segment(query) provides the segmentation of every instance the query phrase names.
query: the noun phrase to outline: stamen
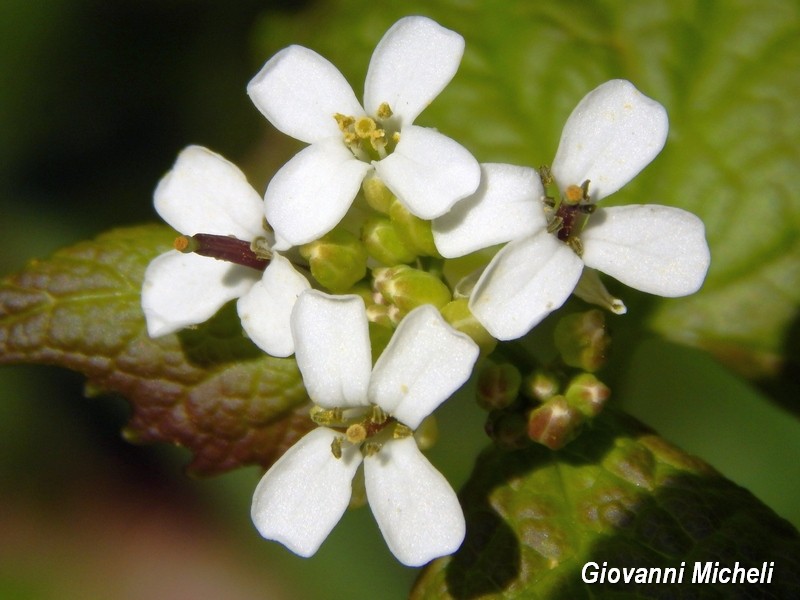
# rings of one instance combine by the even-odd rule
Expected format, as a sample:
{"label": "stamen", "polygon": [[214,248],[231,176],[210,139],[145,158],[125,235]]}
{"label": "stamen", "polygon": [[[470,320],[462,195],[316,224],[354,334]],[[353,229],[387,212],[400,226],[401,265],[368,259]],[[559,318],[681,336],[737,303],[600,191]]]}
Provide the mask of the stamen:
{"label": "stamen", "polygon": [[382,102],[379,106],[377,110],[376,115],[381,120],[390,118],[393,114],[392,110],[387,102]]}
{"label": "stamen", "polygon": [[179,236],[174,243],[175,249],[185,253],[196,253],[200,255],[230,262],[251,268],[263,272],[271,261],[267,258],[262,258],[251,248],[251,243],[229,236],[199,233],[192,236]]}
{"label": "stamen", "polygon": [[318,425],[325,426],[330,426],[340,424],[343,419],[343,413],[342,409],[338,407],[330,409],[327,409],[317,405],[314,405],[310,411],[310,417],[312,421]]}
{"label": "stamen", "polygon": [[342,455],[342,446],[343,438],[337,437],[332,440],[331,445],[331,449],[333,456],[337,459],[341,459]]}

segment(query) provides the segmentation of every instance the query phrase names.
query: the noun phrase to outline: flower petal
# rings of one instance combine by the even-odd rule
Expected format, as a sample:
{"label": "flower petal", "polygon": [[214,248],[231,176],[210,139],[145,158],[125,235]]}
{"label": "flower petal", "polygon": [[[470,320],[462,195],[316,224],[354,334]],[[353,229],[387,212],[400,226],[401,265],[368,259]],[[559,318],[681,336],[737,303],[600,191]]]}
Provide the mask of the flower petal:
{"label": "flower petal", "polygon": [[367,405],[367,391],[371,369],[371,350],[365,306],[362,299],[356,295],[331,296],[312,289],[301,294],[295,305],[291,321],[297,364],[303,376],[304,383],[310,397],[318,405],[329,408]]}
{"label": "flower petal", "polygon": [[589,224],[581,234],[584,250],[582,258],[587,265],[601,271],[638,290],[666,297],[684,296],[695,292],[702,286],[710,263],[710,252],[706,241],[703,222],[693,214],[677,208],[655,205],[631,205],[597,210],[590,219]]}
{"label": "flower petal", "polygon": [[294,342],[291,330],[291,315],[298,296],[304,291],[311,288],[306,278],[293,268],[289,261],[278,254],[274,254],[260,281],[256,282],[250,290],[240,298],[237,304],[238,313],[244,330],[254,343],[270,355],[278,357],[287,357],[294,353]]}
{"label": "flower petal", "polygon": [[300,556],[308,557],[314,554],[339,520],[347,507],[351,496],[351,481],[361,461],[361,454],[356,446],[346,446],[342,448],[342,457],[338,460],[332,455],[331,444],[340,434],[330,429],[319,427],[305,435],[280,458],[262,478],[253,495],[251,517],[255,526],[264,538],[278,541]]}
{"label": "flower petal", "polygon": [[369,386],[369,399],[408,427],[415,429],[425,417],[455,392],[470,376],[479,351],[477,345],[466,335],[457,331],[445,322],[438,310],[431,305],[423,305],[413,310],[401,321],[390,342],[375,364]]}
{"label": "flower petal", "polygon": [[495,256],[482,275],[474,289],[468,307],[491,335],[500,340],[509,340],[523,336],[551,312],[561,306],[573,290],[579,279],[584,265],[570,248],[545,231],[541,231],[535,235],[510,242]]}
{"label": "flower petal", "polygon": [[668,116],[662,105],[639,92],[630,82],[623,80],[612,80],[601,85],[582,99],[567,120],[552,167],[552,172],[562,191],[569,185],[581,185],[585,180],[590,180],[589,193],[592,200],[597,201],[613,193],[623,186],[651,162],[664,146],[668,131]]}
{"label": "flower petal", "polygon": [[280,51],[269,60],[247,86],[247,92],[254,104],[278,130],[296,139],[309,143],[314,143],[333,136],[341,137],[341,132],[334,117],[336,113],[352,116],[362,116],[364,112],[347,81],[338,69],[326,59],[308,48],[292,45]]}
{"label": "flower petal", "polygon": [[465,520],[457,496],[447,481],[429,462],[418,449],[413,437],[388,441],[378,453],[364,459],[365,483],[369,504],[389,549],[401,563],[410,566],[420,566],[435,558],[453,553],[460,547],[465,535]]}
{"label": "flower petal", "polygon": [[376,173],[384,183],[415,216],[429,220],[444,214],[459,200],[475,192],[480,182],[480,167],[477,161],[464,147],[433,129],[414,126],[403,128],[400,139],[393,153],[384,159],[374,163]]}
{"label": "flower petal", "polygon": [[546,219],[541,201],[544,191],[538,174],[534,169],[504,164],[482,164],[480,185],[474,194],[456,203],[451,210],[432,222],[434,241],[439,252],[446,258],[458,257],[477,250],[532,234],[547,226]]}
{"label": "flower petal", "polygon": [[159,215],[171,226],[183,234],[207,233],[221,235],[230,235],[248,241],[265,234],[262,224],[264,216],[263,202],[241,171],[234,165],[219,155],[199,146],[189,146],[180,153],[173,168],[161,179],[154,193],[154,204]]}
{"label": "flower petal", "polygon": [[355,159],[351,152],[338,140],[330,139],[310,146],[296,155],[279,170],[268,185],[264,199],[267,219],[280,239],[294,246],[300,245],[317,239],[335,227],[347,212],[355,197],[366,173],[371,168],[369,164]]}
{"label": "flower petal", "polygon": [[159,337],[208,320],[227,302],[244,294],[251,288],[260,275],[256,270],[194,254],[184,254],[173,250],[156,257],[147,267],[143,281],[141,301],[147,324],[148,334],[152,337]]}
{"label": "flower petal", "polygon": [[388,30],[376,47],[371,59],[365,83],[364,105],[368,115],[375,115],[381,103],[387,102],[393,112],[393,119],[398,129],[411,124],[416,118],[438,95],[451,80],[457,71],[464,51],[465,42],[462,36],[455,32],[444,28],[430,19],[418,15],[401,19]]}

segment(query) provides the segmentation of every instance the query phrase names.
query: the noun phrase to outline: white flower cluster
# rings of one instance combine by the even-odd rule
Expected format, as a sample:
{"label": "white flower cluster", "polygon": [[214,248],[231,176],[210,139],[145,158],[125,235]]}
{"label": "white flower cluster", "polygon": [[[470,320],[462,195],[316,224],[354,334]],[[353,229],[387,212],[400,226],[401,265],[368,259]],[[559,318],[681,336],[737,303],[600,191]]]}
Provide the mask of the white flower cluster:
{"label": "white flower cluster", "polygon": [[[234,298],[244,331],[264,352],[281,357],[295,355],[319,425],[284,454],[265,475],[255,492],[251,516],[259,532],[305,557],[314,554],[350,503],[353,477],[362,466],[368,501],[391,551],[403,564],[418,565],[455,551],[464,539],[465,525],[459,502],[446,480],[420,453],[413,430],[468,379],[480,352],[476,342],[447,323],[435,306],[425,303],[406,312],[374,366],[364,296],[324,294],[294,249],[318,240],[341,225],[366,180],[377,179],[411,216],[427,223],[439,257],[453,258],[504,243],[485,268],[457,286],[475,319],[498,341],[520,338],[573,294],[622,314],[626,307],[603,287],[598,270],[634,288],[663,296],[690,295],[702,285],[710,260],[702,221],[684,210],[651,204],[601,208],[596,203],[621,188],[661,151],[669,126],[664,108],[624,80],[607,81],[582,99],[567,121],[550,171],[500,164],[478,164],[467,149],[435,130],[412,124],[456,74],[464,49],[464,38],[424,17],[407,17],[393,25],[375,48],[367,73],[363,105],[335,66],[310,49],[292,45],[270,59],[247,87],[254,104],[278,130],[309,144],[276,173],[262,199],[233,164],[201,147],[186,148],[155,190],[155,207],[166,222],[185,235],[177,247],[152,261],[145,276],[141,299],[149,334],[155,338],[205,321]],[[548,197],[545,185],[557,184],[557,198]]]}

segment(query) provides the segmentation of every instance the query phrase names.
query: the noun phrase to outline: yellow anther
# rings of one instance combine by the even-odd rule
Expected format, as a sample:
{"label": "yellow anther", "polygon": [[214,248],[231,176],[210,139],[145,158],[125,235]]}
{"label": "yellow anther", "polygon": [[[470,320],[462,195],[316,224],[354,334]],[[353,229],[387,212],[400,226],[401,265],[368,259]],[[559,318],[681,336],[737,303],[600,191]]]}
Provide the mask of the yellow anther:
{"label": "yellow anther", "polygon": [[326,426],[333,425],[341,423],[343,416],[341,408],[328,409],[315,405],[310,409],[310,417],[313,422],[319,425]]}
{"label": "yellow anther", "polygon": [[363,456],[368,457],[373,456],[379,452],[382,448],[382,444],[375,442],[370,442],[365,444],[362,448],[362,452]]}
{"label": "yellow anther", "polygon": [[374,405],[372,408],[372,412],[370,420],[374,423],[380,425],[386,422],[388,418],[388,416],[384,410],[380,406]]}
{"label": "yellow anther", "polygon": [[391,117],[393,113],[388,103],[384,102],[379,105],[376,115],[379,119],[387,119]]}
{"label": "yellow anther", "polygon": [[341,459],[342,455],[342,444],[343,438],[337,437],[332,440],[331,445],[331,449],[333,456],[337,459]]}
{"label": "yellow anther", "polygon": [[354,124],[355,120],[353,117],[344,115],[339,113],[335,113],[334,117],[341,131],[345,131]]}
{"label": "yellow anther", "polygon": [[401,439],[409,437],[413,435],[413,430],[403,424],[397,423],[393,431],[393,439]]}

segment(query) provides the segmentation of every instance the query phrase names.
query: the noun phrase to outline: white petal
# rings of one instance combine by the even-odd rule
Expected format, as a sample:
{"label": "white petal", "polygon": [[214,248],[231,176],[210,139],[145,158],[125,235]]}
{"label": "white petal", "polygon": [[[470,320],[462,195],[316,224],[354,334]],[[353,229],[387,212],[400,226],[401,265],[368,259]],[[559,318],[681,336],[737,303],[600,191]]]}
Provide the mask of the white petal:
{"label": "white petal", "polygon": [[334,117],[336,113],[352,116],[360,116],[364,113],[350,86],[337,68],[326,59],[310,49],[294,45],[282,50],[272,57],[247,86],[247,92],[254,104],[278,130],[296,139],[309,143],[316,142],[332,136],[341,137],[341,132]]}
{"label": "white petal", "polygon": [[154,204],[159,215],[170,225],[183,234],[207,233],[232,236],[248,241],[265,234],[262,225],[264,213],[262,200],[239,169],[221,156],[201,146],[189,146],[180,153],[173,168],[161,179],[154,193]]}
{"label": "white petal", "polygon": [[475,192],[480,182],[480,166],[474,157],[461,145],[432,129],[411,126],[403,129],[400,140],[393,153],[386,158],[374,164],[376,173],[401,202],[416,216],[429,220],[444,214],[459,200]]}
{"label": "white petal", "polygon": [[438,95],[451,80],[458,69],[464,50],[464,38],[457,33],[442,27],[430,19],[418,16],[402,18],[390,28],[376,47],[371,60],[365,83],[364,106],[369,115],[375,115],[379,106],[383,101],[389,104],[398,128],[409,125]]}
{"label": "white petal", "polygon": [[306,278],[297,271],[288,260],[278,254],[274,254],[260,281],[256,282],[250,290],[240,298],[237,304],[238,313],[244,330],[254,343],[270,355],[278,357],[287,357],[294,353],[294,341],[292,335],[290,317],[298,296],[305,290],[310,289],[310,285]]}
{"label": "white petal", "polygon": [[369,386],[369,399],[413,430],[437,407],[454,393],[470,376],[479,351],[477,345],[466,335],[457,331],[445,322],[438,310],[431,305],[423,305],[410,312],[400,323],[389,344],[375,364]]}
{"label": "white petal", "polygon": [[530,168],[504,164],[481,164],[481,183],[476,193],[456,203],[451,210],[433,221],[432,230],[437,249],[446,258],[458,257],[477,250],[532,234],[546,226],[546,219],[542,204],[543,189],[538,173]]}
{"label": "white petal", "polygon": [[688,295],[698,290],[704,281],[710,262],[710,253],[705,237],[703,222],[693,214],[677,208],[654,205],[631,205],[597,210],[592,216],[587,227],[581,234],[584,250],[582,258],[587,265],[603,272],[636,289],[661,296],[672,297]]}
{"label": "white petal", "polygon": [[378,453],[364,459],[365,483],[369,504],[389,548],[399,561],[408,566],[420,566],[435,558],[454,553],[460,546],[465,536],[465,520],[457,496],[447,481],[429,462],[418,449],[413,437],[386,442]]}
{"label": "white petal", "polygon": [[267,219],[280,239],[294,247],[317,239],[335,227],[347,212],[359,189],[364,176],[371,166],[367,163],[355,159],[351,152],[338,140],[329,139],[323,142],[309,146],[297,154],[278,171],[267,187],[265,198],[265,206]]}
{"label": "white petal", "polygon": [[664,146],[668,131],[668,116],[662,105],[639,92],[630,82],[623,80],[612,80],[601,85],[582,99],[569,117],[563,130],[559,147],[552,165],[552,172],[562,191],[569,185],[580,185],[586,180],[590,180],[589,193],[592,200],[597,201],[613,193],[623,186],[651,162]]}
{"label": "white petal", "polygon": [[560,307],[574,289],[583,268],[583,263],[570,248],[544,230],[534,235],[510,242],[495,256],[480,278],[473,291],[469,304],[470,309],[491,335],[500,340],[509,340],[523,336],[550,313]]}
{"label": "white petal", "polygon": [[371,348],[365,307],[362,298],[352,295],[332,296],[313,290],[300,294],[292,315],[292,331],[295,343],[296,360],[309,395],[316,404],[329,408],[367,405],[367,390],[371,369]]}
{"label": "white petal", "polygon": [[256,488],[252,499],[251,517],[260,534],[267,539],[278,541],[300,556],[309,557],[315,553],[344,513],[350,500],[352,479],[361,461],[361,454],[355,446],[344,446],[340,460],[334,457],[331,448],[332,442],[339,434],[332,430],[321,427],[308,433],[285,453],[266,473]]}
{"label": "white petal", "polygon": [[148,334],[152,337],[159,337],[208,320],[227,302],[247,292],[262,274],[250,268],[193,254],[184,254],[177,251],[170,251],[155,258],[147,267],[143,281],[141,301],[147,324]]}

